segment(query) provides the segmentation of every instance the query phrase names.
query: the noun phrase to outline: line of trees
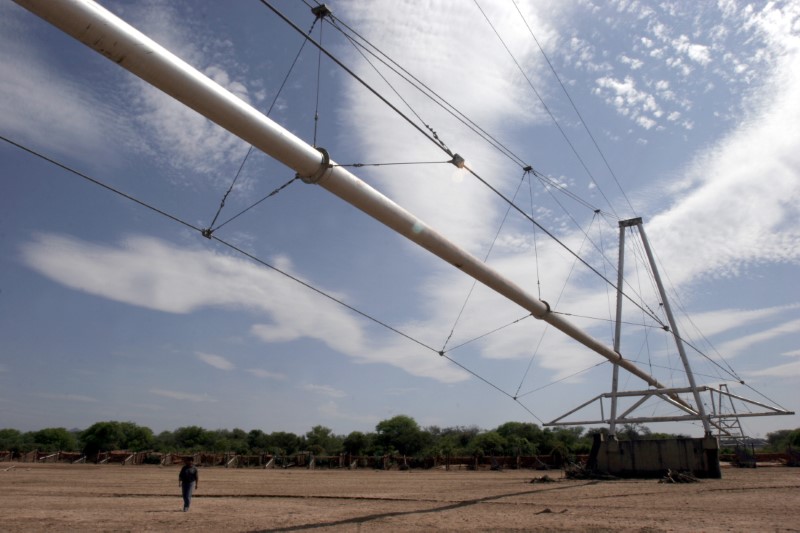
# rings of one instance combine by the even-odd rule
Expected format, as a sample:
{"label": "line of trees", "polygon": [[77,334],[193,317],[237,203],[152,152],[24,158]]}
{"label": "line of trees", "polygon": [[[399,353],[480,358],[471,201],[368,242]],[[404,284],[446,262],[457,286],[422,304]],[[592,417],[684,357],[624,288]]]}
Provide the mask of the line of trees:
{"label": "line of trees", "polygon": [[[589,452],[594,434],[606,429],[562,428],[541,428],[535,423],[507,422],[491,430],[482,430],[475,426],[435,427],[421,428],[413,418],[405,415],[399,415],[379,422],[373,432],[354,431],[346,435],[336,435],[331,429],[321,425],[314,426],[303,435],[280,431],[267,433],[262,430],[222,429],[210,430],[197,426],[187,426],[155,435],[150,428],[130,422],[109,421],[96,423],[84,430],[68,430],[64,428],[49,428],[23,433],[15,429],[0,429],[0,450],[24,453],[34,450],[45,451],[80,451],[91,457],[101,451],[123,450],[188,453],[195,452],[232,452],[242,455],[268,454],[290,455],[300,451],[309,451],[317,455],[337,455],[341,453],[356,455],[373,455],[396,454],[410,456],[528,456],[540,454],[559,454],[564,456]],[[790,446],[800,450],[800,428],[793,430],[780,430],[766,435],[772,451],[784,451]],[[681,435],[654,433],[644,425],[627,425],[617,434],[620,440],[643,438],[669,438]]]}

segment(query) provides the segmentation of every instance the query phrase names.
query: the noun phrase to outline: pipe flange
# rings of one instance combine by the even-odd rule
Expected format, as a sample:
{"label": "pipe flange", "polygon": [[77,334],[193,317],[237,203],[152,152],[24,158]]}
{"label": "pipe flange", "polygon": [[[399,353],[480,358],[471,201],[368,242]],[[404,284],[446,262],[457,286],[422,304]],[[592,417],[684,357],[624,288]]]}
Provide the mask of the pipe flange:
{"label": "pipe flange", "polygon": [[329,153],[324,148],[316,147],[316,148],[322,155],[322,160],[320,166],[314,174],[310,176],[303,176],[297,175],[305,184],[315,184],[319,182],[325,174],[331,167]]}

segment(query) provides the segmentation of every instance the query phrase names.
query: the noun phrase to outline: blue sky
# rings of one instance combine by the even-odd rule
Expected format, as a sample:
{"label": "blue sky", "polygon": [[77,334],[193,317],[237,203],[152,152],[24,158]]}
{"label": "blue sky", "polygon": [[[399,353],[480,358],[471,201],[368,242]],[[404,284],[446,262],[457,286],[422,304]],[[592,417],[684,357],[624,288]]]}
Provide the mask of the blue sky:
{"label": "blue sky", "polygon": [[[6,143],[0,143],[0,273],[0,426],[29,430],[49,426],[84,427],[98,420],[130,420],[158,431],[187,425],[303,432],[320,423],[339,433],[370,430],[382,419],[407,413],[424,426],[476,425],[488,429],[510,420],[546,422],[610,388],[611,367],[603,358],[529,316],[522,309],[480,286],[471,291],[472,280],[322,189],[296,181],[214,234],[407,336],[403,336],[156,213],[89,183]],[[800,365],[800,228],[798,224],[800,189],[800,4],[735,2],[441,1],[419,2],[329,2],[335,14],[525,161],[582,202],[531,176],[389,71],[383,74],[414,111],[473,170],[611,280],[616,278],[617,220],[641,215],[668,286],[682,335],[704,354],[688,351],[700,384],[725,383],[737,394],[796,410]],[[0,4],[0,134],[195,225],[208,227],[249,146],[11,2]],[[339,163],[436,162],[355,168],[356,175],[470,252],[611,346],[614,293],[604,282],[529,222],[469,174],[443,162],[449,158],[330,60],[320,63],[317,141]],[[318,53],[307,45],[280,95],[279,89],[303,39],[259,2],[151,2],[103,1],[101,4],[264,113],[276,101],[270,117],[304,140],[314,142]],[[668,385],[685,386],[674,344],[637,306],[625,304],[625,322],[622,338],[622,354]],[[295,173],[258,152],[250,155],[217,222],[225,221],[287,182]],[[325,24],[321,39],[327,48],[408,115],[408,107],[332,26]],[[632,298],[664,319],[645,268],[631,247],[625,275]],[[749,435],[800,426],[797,415],[742,420]],[[273,3],[305,30],[314,19],[303,2],[282,0]],[[601,157],[532,37],[531,28],[602,151]],[[702,434],[697,423],[650,427]],[[657,403],[647,403],[643,414],[675,414]],[[643,389],[639,379],[623,375],[622,388]],[[555,117],[582,160],[571,150],[546,110]]]}

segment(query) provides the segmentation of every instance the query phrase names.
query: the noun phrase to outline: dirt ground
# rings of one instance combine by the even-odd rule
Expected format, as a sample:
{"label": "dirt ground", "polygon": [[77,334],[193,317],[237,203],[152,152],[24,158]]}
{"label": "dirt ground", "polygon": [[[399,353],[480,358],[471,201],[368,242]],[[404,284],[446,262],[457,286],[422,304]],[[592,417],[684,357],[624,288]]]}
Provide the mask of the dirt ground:
{"label": "dirt ground", "polygon": [[[753,469],[723,468],[723,479],[684,484],[665,484],[650,480],[586,481],[564,479],[560,471],[463,471],[283,470],[200,468],[200,483],[190,511],[184,514],[177,479],[179,467],[0,463],[0,531],[346,531],[641,531],[800,531],[800,469],[769,467]],[[548,483],[530,483],[545,474],[556,481]]]}

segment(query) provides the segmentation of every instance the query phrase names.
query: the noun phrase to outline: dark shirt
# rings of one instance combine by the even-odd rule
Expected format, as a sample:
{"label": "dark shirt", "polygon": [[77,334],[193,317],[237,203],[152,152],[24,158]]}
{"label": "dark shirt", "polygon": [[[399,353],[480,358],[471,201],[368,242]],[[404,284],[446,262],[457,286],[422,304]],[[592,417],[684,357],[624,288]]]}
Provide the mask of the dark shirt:
{"label": "dark shirt", "polygon": [[179,474],[179,481],[184,484],[198,483],[197,482],[199,478],[197,468],[194,466],[184,465],[181,470]]}

